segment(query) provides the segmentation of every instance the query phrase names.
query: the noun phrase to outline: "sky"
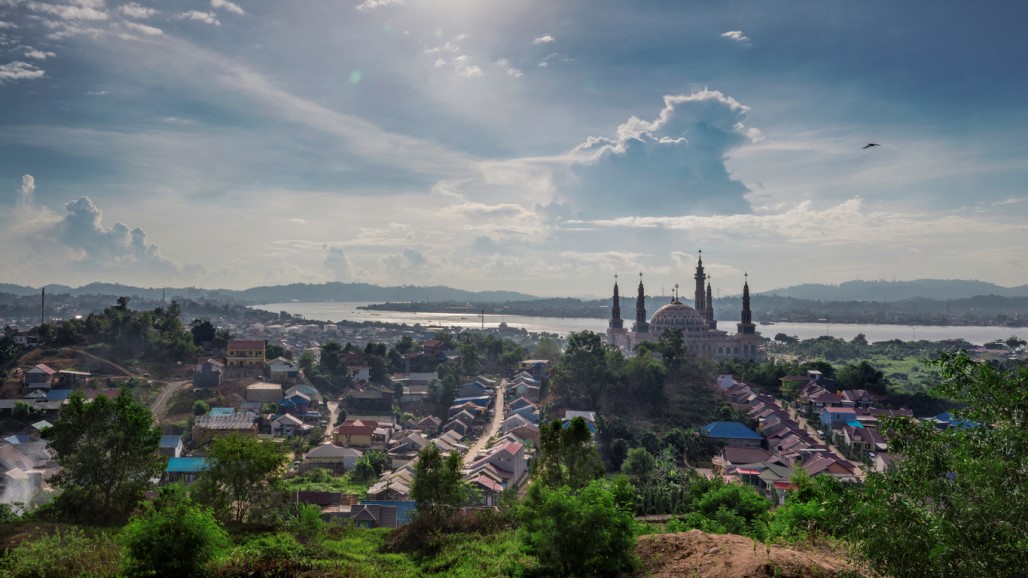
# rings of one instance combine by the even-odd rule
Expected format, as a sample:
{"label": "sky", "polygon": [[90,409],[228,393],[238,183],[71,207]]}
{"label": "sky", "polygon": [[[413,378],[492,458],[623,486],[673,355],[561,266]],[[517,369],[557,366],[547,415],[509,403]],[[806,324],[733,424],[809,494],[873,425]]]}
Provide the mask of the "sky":
{"label": "sky", "polygon": [[649,294],[670,294],[676,282],[688,296],[699,251],[718,295],[740,294],[745,273],[754,293],[807,282],[836,283],[857,279],[973,278],[1008,286],[1028,284],[1028,108],[1028,75],[1022,74],[1028,3],[933,0],[661,2],[448,0],[160,0],[0,0],[0,282],[24,284],[114,282],[145,286],[228,288],[334,281],[512,290],[543,296],[607,296],[616,275],[631,292],[641,272]]}

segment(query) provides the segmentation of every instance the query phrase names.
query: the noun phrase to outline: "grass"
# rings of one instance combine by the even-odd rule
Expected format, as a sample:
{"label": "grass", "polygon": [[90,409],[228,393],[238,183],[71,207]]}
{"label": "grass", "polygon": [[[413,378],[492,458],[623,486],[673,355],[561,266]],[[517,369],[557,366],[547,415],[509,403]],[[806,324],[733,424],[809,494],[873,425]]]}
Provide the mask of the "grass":
{"label": "grass", "polygon": [[366,499],[367,491],[376,480],[372,480],[368,482],[361,482],[352,479],[350,473],[339,476],[319,474],[317,470],[312,470],[305,474],[286,481],[288,491],[313,491],[340,492],[346,494],[356,494],[359,499]]}

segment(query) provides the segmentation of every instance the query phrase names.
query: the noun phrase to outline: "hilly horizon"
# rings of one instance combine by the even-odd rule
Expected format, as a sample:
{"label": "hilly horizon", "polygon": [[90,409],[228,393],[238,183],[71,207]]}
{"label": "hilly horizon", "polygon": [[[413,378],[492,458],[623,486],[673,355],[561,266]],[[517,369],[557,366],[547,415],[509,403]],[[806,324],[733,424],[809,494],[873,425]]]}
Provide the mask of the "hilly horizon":
{"label": "hilly horizon", "polygon": [[[239,290],[186,287],[145,288],[115,283],[94,282],[79,287],[57,284],[35,287],[0,282],[0,292],[21,296],[37,295],[43,287],[49,294],[126,296],[151,300],[184,298],[189,299],[218,298],[238,301],[249,304],[259,304],[295,301],[380,301],[443,302],[447,301],[492,302],[545,300],[549,298],[513,291],[471,291],[444,286],[383,286],[357,282],[295,283],[283,285],[260,286]],[[985,281],[952,279],[919,279],[910,281],[849,281],[835,285],[809,283],[754,293],[754,296],[783,297],[805,300],[894,302],[913,299],[950,300],[983,296],[1028,297],[1028,285],[1005,287]],[[597,300],[595,296],[572,297],[584,301]],[[739,295],[724,295],[729,299]]]}

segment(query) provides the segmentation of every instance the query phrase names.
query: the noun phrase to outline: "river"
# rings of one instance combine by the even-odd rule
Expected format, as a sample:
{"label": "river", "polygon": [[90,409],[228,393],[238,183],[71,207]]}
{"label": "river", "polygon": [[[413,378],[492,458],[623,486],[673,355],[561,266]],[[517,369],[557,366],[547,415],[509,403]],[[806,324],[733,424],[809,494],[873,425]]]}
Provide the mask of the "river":
{"label": "river", "polygon": [[[565,336],[571,332],[587,330],[605,332],[608,320],[595,318],[570,318],[509,315],[478,314],[471,311],[444,313],[373,311],[358,308],[371,302],[289,302],[259,305],[253,307],[274,312],[284,311],[308,319],[333,322],[346,321],[368,321],[412,325],[472,328],[494,328],[505,322],[511,328],[523,328],[531,332],[548,332]],[[926,326],[824,323],[795,323],[781,322],[770,325],[759,325],[757,330],[770,339],[779,332],[805,340],[826,335],[850,340],[861,332],[871,342],[898,339],[906,341],[924,339],[933,341],[962,338],[972,343],[979,344],[1016,335],[1028,339],[1028,327],[979,326]],[[736,320],[720,320],[720,328],[734,333]]]}

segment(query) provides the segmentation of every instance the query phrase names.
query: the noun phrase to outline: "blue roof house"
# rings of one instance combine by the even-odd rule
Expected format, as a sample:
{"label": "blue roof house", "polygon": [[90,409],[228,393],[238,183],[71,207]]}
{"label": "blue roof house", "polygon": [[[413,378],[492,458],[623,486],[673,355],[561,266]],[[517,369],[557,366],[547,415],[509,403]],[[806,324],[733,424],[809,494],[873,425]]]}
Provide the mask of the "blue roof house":
{"label": "blue roof house", "polygon": [[706,434],[711,439],[724,442],[727,446],[744,447],[760,447],[763,441],[761,436],[740,422],[730,421],[728,422],[713,422],[704,426],[701,428]]}
{"label": "blue roof house", "polygon": [[165,470],[165,475],[166,483],[182,482],[187,485],[195,482],[198,477],[208,466],[207,458],[203,457],[174,457],[169,459],[169,462]]}

